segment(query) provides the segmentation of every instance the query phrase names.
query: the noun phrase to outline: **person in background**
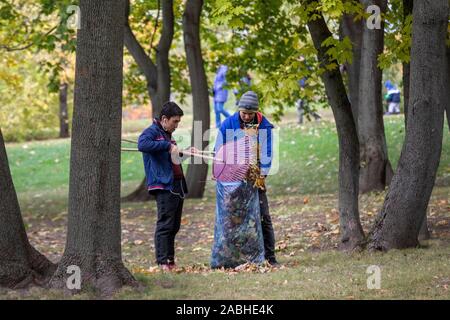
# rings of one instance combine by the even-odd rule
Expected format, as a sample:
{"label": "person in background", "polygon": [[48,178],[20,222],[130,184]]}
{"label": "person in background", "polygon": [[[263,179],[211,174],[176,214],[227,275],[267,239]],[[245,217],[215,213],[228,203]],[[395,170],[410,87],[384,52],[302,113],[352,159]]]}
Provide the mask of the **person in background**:
{"label": "person in background", "polygon": [[229,117],[230,115],[228,111],[223,108],[227,100],[228,96],[228,91],[229,90],[225,89],[226,83],[226,74],[228,69],[226,65],[221,65],[218,70],[215,78],[213,87],[214,105],[215,116],[216,124],[216,128],[219,128],[221,124],[221,115],[225,115],[225,119]]}
{"label": "person in background", "polygon": [[[155,249],[156,261],[162,270],[167,271],[171,271],[175,266],[175,237],[180,228],[181,218],[185,194],[187,193],[187,187],[180,160],[180,156],[182,156],[182,151],[178,149],[176,142],[172,137],[172,133],[176,130],[183,114],[182,109],[174,102],[166,102],[163,107],[160,113],[159,118],[155,118],[152,125],[145,129],[138,139],[138,150],[142,152],[147,183],[148,192],[155,195],[157,204],[157,218],[155,234]],[[194,153],[199,150],[192,148],[189,150]]]}
{"label": "person in background", "polygon": [[[247,91],[240,98],[237,112],[223,122],[219,130],[221,137],[216,140],[215,150],[218,151],[221,145],[227,143],[226,139],[228,130],[235,130],[253,128],[257,128],[258,132],[258,139],[260,147],[259,164],[261,176],[265,178],[268,174],[270,170],[272,162],[272,132],[273,126],[263,114],[259,110],[259,106],[258,97],[256,93],[252,91]],[[275,254],[275,238],[273,226],[269,210],[268,200],[265,188],[263,189],[258,189],[259,195],[262,232],[264,244],[265,258],[271,266],[279,266]],[[266,134],[261,134],[264,130]]]}
{"label": "person in background", "polygon": [[239,83],[239,89],[234,89],[233,93],[234,92],[236,100],[236,106],[238,106],[240,97],[242,96],[242,94],[250,90],[251,88],[251,76],[247,73],[246,72],[244,76],[240,78]]}
{"label": "person in background", "polygon": [[385,99],[387,103],[387,110],[386,115],[397,114],[401,113],[400,112],[400,103],[401,99],[400,92],[396,87],[394,84],[392,84],[388,79],[385,83],[385,87],[387,90],[387,94],[385,95]]}

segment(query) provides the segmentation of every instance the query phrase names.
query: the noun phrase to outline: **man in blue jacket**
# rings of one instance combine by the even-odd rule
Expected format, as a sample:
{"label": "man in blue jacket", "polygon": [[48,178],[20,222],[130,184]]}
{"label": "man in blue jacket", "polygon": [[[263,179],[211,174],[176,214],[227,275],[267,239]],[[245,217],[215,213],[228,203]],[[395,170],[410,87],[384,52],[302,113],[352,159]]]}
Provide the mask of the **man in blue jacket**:
{"label": "man in blue jacket", "polygon": [[[259,156],[259,165],[262,177],[267,177],[272,163],[272,130],[274,126],[258,111],[259,104],[257,94],[252,91],[247,91],[241,97],[238,104],[238,111],[225,120],[220,127],[215,147],[216,152],[227,140],[227,135],[236,138],[236,135],[229,135],[230,131],[233,131],[246,128],[257,128],[258,132]],[[272,265],[277,266],[278,264],[275,255],[275,239],[273,227],[270,215],[266,190],[259,189],[259,194],[261,221],[264,241],[265,259]]]}
{"label": "man in blue jacket", "polygon": [[386,101],[388,104],[386,115],[397,114],[401,113],[400,112],[400,92],[396,87],[394,84],[392,84],[388,79],[385,83],[385,88],[387,89],[387,93],[385,97]]}
{"label": "man in blue jacket", "polygon": [[227,119],[230,115],[224,107],[228,97],[228,91],[229,90],[225,89],[226,84],[226,80],[227,66],[221,65],[218,70],[214,82],[213,90],[214,102],[215,117],[216,123],[216,128],[219,128],[221,124],[221,117],[222,113]]}
{"label": "man in blue jacket", "polygon": [[155,233],[155,250],[156,260],[163,270],[168,271],[172,270],[175,266],[174,251],[174,245],[175,237],[180,228],[181,219],[183,204],[183,200],[187,191],[187,187],[184,176],[179,157],[181,153],[172,137],[172,134],[178,126],[184,113],[180,107],[174,102],[168,102],[163,105],[159,118],[155,118],[152,125],[143,131],[138,140],[138,149],[143,153],[143,157],[148,189],[149,193],[154,194],[156,198],[158,215]]}

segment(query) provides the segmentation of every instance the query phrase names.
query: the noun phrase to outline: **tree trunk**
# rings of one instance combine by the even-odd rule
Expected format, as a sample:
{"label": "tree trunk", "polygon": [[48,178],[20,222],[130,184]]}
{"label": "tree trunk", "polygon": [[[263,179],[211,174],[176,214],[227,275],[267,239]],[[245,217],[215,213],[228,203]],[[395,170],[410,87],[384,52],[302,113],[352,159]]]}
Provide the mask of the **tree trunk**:
{"label": "tree trunk", "polygon": [[80,7],[83,14],[77,36],[75,92],[70,168],[68,230],[65,252],[51,281],[52,287],[66,288],[67,268],[73,264],[81,269],[81,290],[90,287],[108,296],[124,285],[135,285],[136,281],[123,264],[121,253],[120,188],[120,175],[122,92],[123,42],[125,1],[91,0],[80,0]]}
{"label": "tree trunk", "polygon": [[447,45],[446,52],[446,62],[447,66],[446,71],[447,69],[446,76],[446,82],[445,80],[447,90],[446,91],[447,94],[446,97],[445,107],[446,109],[447,123],[449,131],[450,131],[450,90],[447,88],[450,88],[450,47],[448,46]]}
{"label": "tree trunk", "polygon": [[414,247],[418,245],[418,235],[425,216],[428,204],[434,184],[441,153],[443,136],[444,104],[448,90],[445,86],[445,53],[445,43],[447,28],[449,7],[448,0],[423,0],[415,2],[413,10],[413,26],[411,56],[411,79],[410,84],[413,89],[410,94],[408,123],[405,140],[397,169],[388,192],[381,212],[370,235],[369,248],[373,250],[388,250],[394,248],[403,248]]}
{"label": "tree trunk", "polygon": [[[382,71],[378,66],[378,56],[383,52],[384,42],[384,24],[382,21],[380,29],[370,29],[366,27],[363,28],[363,37],[361,55],[359,84],[358,125],[358,132],[360,147],[360,160],[361,166],[359,184],[361,193],[384,190],[392,178],[393,172],[388,156],[384,127],[383,116],[382,87]],[[381,13],[386,12],[387,0],[364,0],[361,1],[365,8],[374,4],[380,7]]]}
{"label": "tree trunk", "polygon": [[60,132],[59,137],[62,138],[67,138],[70,136],[69,133],[69,122],[68,113],[67,100],[68,84],[66,83],[61,83],[60,88],[59,95],[60,111],[59,115],[60,123]]}
{"label": "tree trunk", "polygon": [[[403,80],[404,111],[405,123],[405,130],[407,126],[408,110],[410,86],[410,63],[408,62],[403,62],[403,76],[402,74]],[[412,15],[413,7],[413,0],[403,0],[403,26],[405,26],[405,22],[408,16]]]}
{"label": "tree trunk", "polygon": [[[132,31],[128,22],[130,6],[130,1],[126,0],[126,14],[124,41],[125,45],[145,77],[147,82],[147,89],[152,105],[152,113],[153,117],[158,117],[164,103],[170,100],[170,90],[171,84],[169,60],[169,53],[173,38],[174,32],[174,23],[173,0],[162,0],[162,21],[163,25],[159,42],[156,51],[156,65],[137,40]],[[129,202],[138,201],[146,201],[152,198],[148,193],[146,179],[144,178],[138,188],[128,195],[122,198],[122,201]]]}
{"label": "tree trunk", "polygon": [[346,68],[348,76],[348,94],[356,127],[358,127],[357,119],[358,119],[359,84],[361,57],[362,38],[364,25],[362,19],[357,21],[354,20],[355,16],[354,15],[344,14],[341,23],[343,36],[348,36],[352,44],[352,54],[353,58],[351,64],[346,63]]}
{"label": "tree trunk", "polygon": [[426,213],[421,226],[419,233],[418,238],[419,241],[426,240],[430,239],[430,232],[428,226],[428,222],[427,215]]}
{"label": "tree trunk", "polygon": [[[334,115],[336,124],[339,143],[339,205],[341,236],[341,247],[347,249],[352,249],[358,246],[364,238],[364,234],[360,222],[358,204],[359,151],[357,132],[350,105],[342,78],[338,68],[330,69],[325,69],[321,76],[324,83],[328,99]],[[339,64],[325,53],[329,48],[322,45],[323,41],[332,36],[328,28],[322,15],[319,11],[315,10],[310,13],[318,16],[316,19],[308,22],[308,26],[314,45],[318,52],[318,59],[323,67],[332,63]]]}
{"label": "tree trunk", "polygon": [[[185,11],[183,18],[184,42],[192,89],[193,105],[193,128],[191,144],[201,150],[207,147],[209,140],[209,136],[204,139],[205,130],[209,132],[210,122],[210,112],[208,86],[204,66],[201,49],[200,36],[200,18],[203,2],[202,0],[187,0]],[[188,195],[191,198],[199,198],[203,197],[208,171],[208,164],[198,158],[194,158],[192,163],[189,164],[186,177],[189,192]]]}
{"label": "tree trunk", "polygon": [[23,288],[33,284],[40,285],[45,285],[55,270],[56,266],[32,247],[28,240],[22,218],[18,201],[9,167],[7,155],[1,129],[0,132],[0,232],[0,287],[5,287],[14,289]]}
{"label": "tree trunk", "polygon": [[160,100],[158,106],[155,110],[154,116],[158,116],[164,103],[170,100],[171,84],[169,58],[169,53],[173,38],[174,32],[174,23],[173,0],[162,0],[162,26],[161,37],[157,47],[156,58],[157,64],[157,79],[158,97]]}

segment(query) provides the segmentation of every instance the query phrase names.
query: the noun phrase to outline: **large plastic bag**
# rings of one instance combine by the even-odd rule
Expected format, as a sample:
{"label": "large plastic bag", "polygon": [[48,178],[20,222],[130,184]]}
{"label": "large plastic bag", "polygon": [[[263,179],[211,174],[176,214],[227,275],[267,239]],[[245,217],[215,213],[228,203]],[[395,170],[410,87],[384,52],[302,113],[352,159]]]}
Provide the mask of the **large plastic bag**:
{"label": "large plastic bag", "polygon": [[211,268],[218,268],[222,267],[229,268],[233,268],[245,263],[252,263],[259,264],[264,262],[264,247],[261,223],[258,190],[249,183],[245,182],[223,182],[217,181],[216,192],[216,213],[214,233],[214,241],[211,258]]}

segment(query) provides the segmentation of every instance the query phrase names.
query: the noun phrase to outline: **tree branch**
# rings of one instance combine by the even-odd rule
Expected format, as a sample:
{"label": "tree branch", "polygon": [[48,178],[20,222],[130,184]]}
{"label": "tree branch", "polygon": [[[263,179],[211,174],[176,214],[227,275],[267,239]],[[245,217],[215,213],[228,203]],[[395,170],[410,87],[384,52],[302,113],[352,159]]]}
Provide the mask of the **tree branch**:
{"label": "tree branch", "polygon": [[134,35],[129,24],[130,1],[127,0],[126,9],[126,14],[124,36],[124,42],[126,47],[130,53],[133,57],[139,68],[146,78],[149,84],[156,89],[157,85],[157,70],[156,66],[149,56],[148,56],[143,48]]}
{"label": "tree branch", "polygon": [[[5,45],[0,45],[0,49],[3,49],[9,52],[16,51],[20,51],[25,50],[36,44],[36,42],[32,42],[22,47],[9,47]],[[58,26],[55,26],[47,32],[41,37],[44,38],[51,34],[52,32],[56,30]]]}
{"label": "tree branch", "polygon": [[163,24],[162,31],[160,40],[158,44],[158,49],[157,49],[159,53],[164,55],[168,54],[173,39],[174,29],[174,21],[173,4],[173,0],[164,0],[163,3],[162,8],[163,20],[162,18]]}
{"label": "tree branch", "polygon": [[157,15],[155,21],[155,26],[151,37],[150,46],[150,54],[151,54],[153,47],[153,43],[154,37],[156,33],[158,26],[159,19],[160,13],[160,7],[161,5],[160,0],[158,0],[158,4]]}

